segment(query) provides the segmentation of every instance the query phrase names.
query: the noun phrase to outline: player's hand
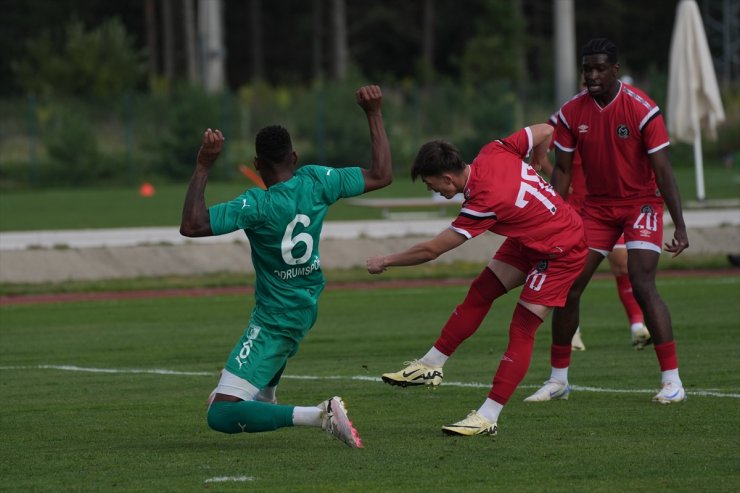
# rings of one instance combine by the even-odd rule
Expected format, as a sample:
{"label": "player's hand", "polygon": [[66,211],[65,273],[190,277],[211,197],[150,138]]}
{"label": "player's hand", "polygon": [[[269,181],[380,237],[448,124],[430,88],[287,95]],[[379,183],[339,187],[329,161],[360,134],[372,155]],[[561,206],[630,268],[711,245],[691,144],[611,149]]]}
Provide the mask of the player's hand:
{"label": "player's hand", "polygon": [[688,238],[685,229],[676,229],[673,237],[670,243],[665,243],[665,250],[673,254],[672,257],[676,257],[689,246]]}
{"label": "player's hand", "polygon": [[202,142],[197,159],[197,164],[208,168],[212,167],[222,151],[224,141],[224,137],[220,130],[216,129],[215,131],[209,128],[204,133]]}
{"label": "player's hand", "polygon": [[367,113],[379,112],[382,105],[382,92],[379,86],[375,85],[369,85],[362,87],[356,91],[356,98],[358,103],[365,111]]}
{"label": "player's hand", "polygon": [[372,257],[368,258],[366,263],[369,274],[379,274],[383,272],[387,269],[384,262],[384,257],[380,256],[375,256],[377,257]]}

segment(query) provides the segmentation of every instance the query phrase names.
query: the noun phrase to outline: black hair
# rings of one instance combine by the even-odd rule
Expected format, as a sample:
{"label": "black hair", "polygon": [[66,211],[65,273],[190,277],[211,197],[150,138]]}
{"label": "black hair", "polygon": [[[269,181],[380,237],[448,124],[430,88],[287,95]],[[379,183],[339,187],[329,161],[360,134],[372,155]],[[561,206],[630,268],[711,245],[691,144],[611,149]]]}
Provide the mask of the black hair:
{"label": "black hair", "polygon": [[279,125],[272,125],[262,128],[258,133],[255,140],[255,145],[256,153],[258,158],[275,164],[282,163],[293,150],[292,145],[291,138],[287,130]]}
{"label": "black hair", "polygon": [[462,172],[465,168],[465,164],[458,149],[450,143],[440,140],[434,140],[423,145],[418,152],[411,167],[411,177],[414,182],[417,177],[436,176],[449,172],[456,174]]}
{"label": "black hair", "polygon": [[618,63],[618,51],[616,45],[606,38],[595,38],[587,42],[583,47],[581,53],[583,57],[590,55],[603,54],[607,55],[607,60],[612,64]]}

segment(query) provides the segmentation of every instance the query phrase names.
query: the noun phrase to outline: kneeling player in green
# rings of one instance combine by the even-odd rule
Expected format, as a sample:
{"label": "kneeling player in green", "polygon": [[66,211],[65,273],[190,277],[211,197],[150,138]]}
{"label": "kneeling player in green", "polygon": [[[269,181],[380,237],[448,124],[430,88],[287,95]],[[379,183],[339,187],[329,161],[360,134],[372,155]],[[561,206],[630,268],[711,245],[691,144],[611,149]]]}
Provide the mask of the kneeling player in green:
{"label": "kneeling player in green", "polygon": [[288,426],[317,426],[352,447],[363,447],[360,438],[348,418],[342,398],[336,396],[314,406],[277,405],[275,390],[289,358],[295,354],[301,341],[316,321],[318,298],[325,285],[319,254],[320,234],[328,207],[341,198],[354,196],[387,186],[392,180],[391,154],[381,115],[382,95],[379,86],[364,86],[356,92],[357,101],[366,114],[370,130],[372,161],[369,171],[358,167],[336,168],[308,165],[296,169],[297,155],[293,150],[289,132],[280,126],[267,126],[257,134],[255,166],[268,189],[253,188],[230,201],[206,207],[204,194],[209,173],[222,149],[224,138],[220,131],[208,129],[205,133],[184,203],[180,231],[183,236],[196,237],[226,234],[241,229],[249,238],[252,260],[256,274],[255,307],[243,336],[231,352],[216,388],[209,399],[208,424],[212,429],[226,433],[269,431]]}

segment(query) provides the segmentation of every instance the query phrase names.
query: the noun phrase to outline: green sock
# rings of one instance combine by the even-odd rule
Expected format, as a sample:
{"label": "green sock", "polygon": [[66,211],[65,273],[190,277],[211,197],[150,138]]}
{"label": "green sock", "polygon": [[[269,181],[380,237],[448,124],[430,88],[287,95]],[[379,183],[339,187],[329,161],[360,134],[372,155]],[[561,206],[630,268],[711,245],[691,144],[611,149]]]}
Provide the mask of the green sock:
{"label": "green sock", "polygon": [[282,427],[293,426],[293,406],[279,405],[256,401],[245,401],[233,402],[219,401],[211,404],[207,416],[208,426],[215,430],[230,434],[244,432],[250,433],[268,431],[272,431]]}

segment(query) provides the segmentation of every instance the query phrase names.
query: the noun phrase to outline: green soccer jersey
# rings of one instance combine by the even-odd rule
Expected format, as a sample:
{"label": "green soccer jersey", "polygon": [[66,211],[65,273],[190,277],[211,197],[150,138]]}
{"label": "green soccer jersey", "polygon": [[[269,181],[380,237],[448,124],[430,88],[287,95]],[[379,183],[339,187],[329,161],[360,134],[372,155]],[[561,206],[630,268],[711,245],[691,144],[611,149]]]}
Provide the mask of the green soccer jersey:
{"label": "green soccer jersey", "polygon": [[250,242],[252,259],[256,275],[255,299],[257,304],[267,311],[274,312],[314,305],[325,285],[319,254],[320,235],[328,207],[340,198],[360,195],[364,189],[364,179],[360,167],[335,168],[313,165],[300,167],[291,179],[273,185],[266,190],[255,188],[249,190],[232,200],[209,207],[211,229],[214,235],[226,234],[240,229],[244,230]]}

